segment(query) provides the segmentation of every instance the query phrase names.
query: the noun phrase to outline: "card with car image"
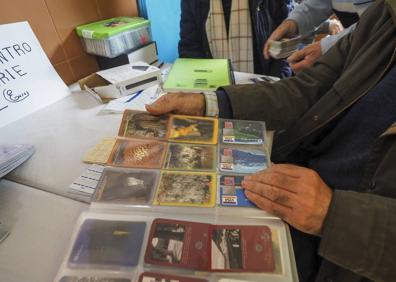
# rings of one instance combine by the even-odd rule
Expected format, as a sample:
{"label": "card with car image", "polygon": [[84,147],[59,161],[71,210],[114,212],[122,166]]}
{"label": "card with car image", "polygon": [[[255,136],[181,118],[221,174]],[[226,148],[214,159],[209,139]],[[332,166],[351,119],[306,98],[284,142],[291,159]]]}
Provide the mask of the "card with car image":
{"label": "card with car image", "polygon": [[168,136],[169,141],[190,143],[205,144],[217,144],[218,132],[218,120],[213,118],[192,116],[172,115],[170,119],[169,133]]}
{"label": "card with car image", "polygon": [[118,138],[115,144],[107,164],[113,166],[132,168],[161,168],[164,160],[166,149],[166,142],[151,140],[136,139]]}
{"label": "card with car image", "polygon": [[211,259],[210,268],[212,271],[227,272],[275,272],[275,262],[272,249],[271,230],[266,226],[261,226],[211,225],[210,233],[211,243]]}
{"label": "card with car image", "polygon": [[116,168],[106,167],[103,171],[102,175],[99,181],[93,201],[102,203],[123,204],[130,204],[134,205],[143,204],[148,204],[151,202],[159,177],[159,172],[155,170],[144,170],[134,169]]}
{"label": "card with car image", "polygon": [[133,267],[137,265],[139,260],[139,256],[145,232],[146,222],[117,221],[93,219],[86,219],[81,226],[71,252],[69,259],[69,264],[71,268],[80,268],[93,267],[114,269],[118,269],[124,267]]}
{"label": "card with car image", "polygon": [[155,219],[152,224],[146,251],[145,254],[145,263],[157,265],[165,265],[198,270],[207,270],[209,261],[208,258],[209,254],[208,239],[209,224],[163,219]]}
{"label": "card with car image", "polygon": [[162,171],[154,202],[155,205],[176,206],[205,207],[212,207],[215,205],[216,183],[216,174],[207,172],[167,171]]}
{"label": "card with car image", "polygon": [[210,171],[214,171],[216,167],[216,147],[209,145],[190,144],[180,143],[170,143],[168,147],[167,154],[164,167],[165,169],[180,170]]}
{"label": "card with car image", "polygon": [[219,151],[219,170],[223,172],[229,172],[245,174],[254,173],[261,170],[268,168],[268,159],[264,147],[260,146],[220,146]]}
{"label": "card with car image", "polygon": [[123,137],[132,138],[139,138],[160,139],[165,140],[166,138],[169,119],[168,115],[157,116],[144,112],[128,110],[125,110],[123,116],[121,124],[118,135]]}
{"label": "card with car image", "polygon": [[264,144],[265,128],[265,123],[257,121],[233,120],[223,120],[223,118],[220,122],[221,134],[221,139],[223,143],[234,144],[238,144],[257,145]]}
{"label": "card with car image", "polygon": [[242,175],[220,175],[218,180],[219,204],[222,206],[246,207],[256,207],[245,195],[244,189],[242,188],[241,183],[245,177]]}
{"label": "card with car image", "polygon": [[208,282],[208,280],[201,279],[188,277],[165,274],[161,273],[146,272],[141,274],[139,278],[139,282]]}

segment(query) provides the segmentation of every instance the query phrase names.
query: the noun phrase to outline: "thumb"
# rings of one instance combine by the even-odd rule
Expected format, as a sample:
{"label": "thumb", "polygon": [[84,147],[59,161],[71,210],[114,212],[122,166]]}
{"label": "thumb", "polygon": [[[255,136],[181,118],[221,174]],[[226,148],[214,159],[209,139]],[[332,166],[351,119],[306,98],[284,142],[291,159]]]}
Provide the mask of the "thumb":
{"label": "thumb", "polygon": [[157,100],[154,103],[145,105],[147,111],[152,114],[157,115],[165,114],[173,112],[176,108],[176,97],[170,94],[165,94],[167,95],[162,96]]}

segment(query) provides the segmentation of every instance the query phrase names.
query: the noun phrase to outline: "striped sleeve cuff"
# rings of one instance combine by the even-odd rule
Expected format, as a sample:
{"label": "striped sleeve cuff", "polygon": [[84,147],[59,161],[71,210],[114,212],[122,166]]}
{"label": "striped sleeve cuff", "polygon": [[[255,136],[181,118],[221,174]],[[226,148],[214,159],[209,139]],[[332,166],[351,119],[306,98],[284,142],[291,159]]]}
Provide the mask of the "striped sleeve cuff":
{"label": "striped sleeve cuff", "polygon": [[219,110],[217,96],[215,92],[204,92],[206,106],[206,110],[205,112],[206,116],[211,117],[218,117],[219,113]]}

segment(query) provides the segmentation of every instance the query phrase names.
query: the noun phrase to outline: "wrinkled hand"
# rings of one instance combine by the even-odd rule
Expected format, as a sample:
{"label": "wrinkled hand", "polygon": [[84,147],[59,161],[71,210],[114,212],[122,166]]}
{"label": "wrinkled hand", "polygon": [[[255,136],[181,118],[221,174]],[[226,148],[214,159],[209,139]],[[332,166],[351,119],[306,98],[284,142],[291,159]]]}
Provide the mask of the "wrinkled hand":
{"label": "wrinkled hand", "polygon": [[292,20],[285,20],[274,30],[266,42],[264,46],[263,51],[265,59],[270,59],[269,48],[270,42],[273,41],[277,41],[283,38],[288,38],[292,37],[296,35],[298,31],[298,26],[296,22]]}
{"label": "wrinkled hand", "polygon": [[203,94],[189,93],[169,93],[159,98],[159,99],[150,105],[146,105],[146,110],[150,113],[156,115],[171,113],[188,115],[192,115],[203,116],[205,113],[205,98]]}
{"label": "wrinkled hand", "polygon": [[297,51],[290,56],[287,60],[289,63],[291,68],[294,72],[298,72],[304,69],[311,67],[315,62],[322,54],[321,48],[320,41],[318,41],[305,47],[304,49]]}
{"label": "wrinkled hand", "polygon": [[323,224],[328,211],[332,196],[332,191],[324,182],[317,173],[313,170],[293,165],[283,164],[277,164],[266,170],[245,177],[242,183],[242,187],[246,189],[245,193],[248,199],[254,203],[260,208],[281,218],[297,229],[303,232],[315,235],[320,235],[322,230]]}
{"label": "wrinkled hand", "polygon": [[336,19],[331,19],[329,23],[329,34],[332,35],[338,34],[340,32],[344,30],[344,28],[340,21]]}

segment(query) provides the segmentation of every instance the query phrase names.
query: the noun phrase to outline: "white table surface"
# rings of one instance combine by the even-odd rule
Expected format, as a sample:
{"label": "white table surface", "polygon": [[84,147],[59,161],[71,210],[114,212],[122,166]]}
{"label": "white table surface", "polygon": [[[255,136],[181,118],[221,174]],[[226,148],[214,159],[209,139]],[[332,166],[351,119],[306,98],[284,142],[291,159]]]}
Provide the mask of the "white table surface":
{"label": "white table surface", "polygon": [[53,280],[64,256],[73,229],[76,221],[81,212],[87,209],[88,205],[80,202],[5,180],[0,180],[0,220],[7,228],[10,232],[9,237],[4,240],[0,245],[0,281],[3,282],[49,282]]}

